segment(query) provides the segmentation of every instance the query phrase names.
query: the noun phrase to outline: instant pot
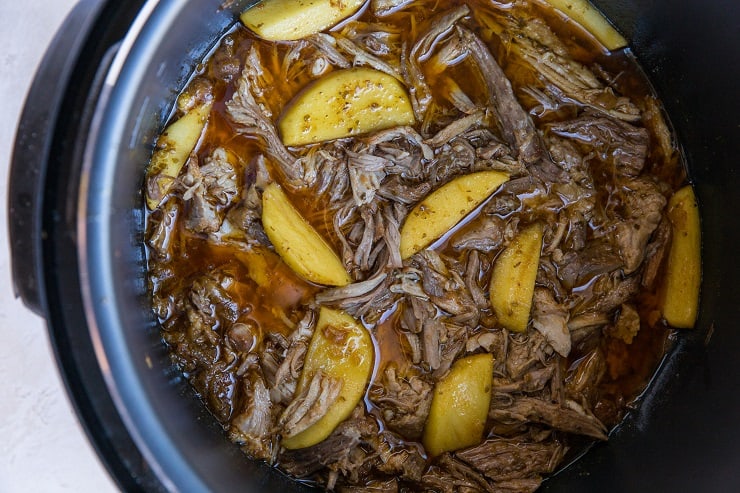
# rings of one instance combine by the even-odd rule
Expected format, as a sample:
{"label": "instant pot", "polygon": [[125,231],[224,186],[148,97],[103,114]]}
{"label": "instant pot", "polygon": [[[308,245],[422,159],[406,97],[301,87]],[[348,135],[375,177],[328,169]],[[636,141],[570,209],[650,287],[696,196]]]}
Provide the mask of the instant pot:
{"label": "instant pot", "polygon": [[[15,289],[28,307],[46,318],[53,347],[69,394],[89,438],[122,491],[239,491],[243,492],[310,491],[267,466],[251,462],[228,439],[170,361],[149,305],[145,270],[143,176],[155,140],[172,111],[175,99],[198,64],[251,1],[214,0],[110,1],[83,0],[76,6],[51,44],[34,80],[18,129],[10,176],[9,219]],[[740,262],[737,254],[740,232],[740,15],[736,0],[593,0],[625,35],[661,98],[682,145],[702,210],[703,276],[700,317],[696,328],[677,333],[672,348],[638,405],[605,444],[595,445],[586,455],[543,484],[544,492],[740,491]]]}

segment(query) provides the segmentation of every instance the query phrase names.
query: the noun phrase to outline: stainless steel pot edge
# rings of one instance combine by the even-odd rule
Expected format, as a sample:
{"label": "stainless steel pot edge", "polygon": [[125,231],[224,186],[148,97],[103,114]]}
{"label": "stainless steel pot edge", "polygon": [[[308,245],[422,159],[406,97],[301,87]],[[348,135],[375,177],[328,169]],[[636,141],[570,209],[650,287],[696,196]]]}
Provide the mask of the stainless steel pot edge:
{"label": "stainless steel pot edge", "polygon": [[[108,356],[116,343],[121,349],[126,347],[120,332],[108,331],[104,334],[98,321],[105,318],[109,321],[120,320],[115,304],[106,300],[109,290],[96,285],[95,279],[111,278],[110,272],[91,275],[91,258],[99,256],[101,251],[109,251],[108,235],[96,234],[95,239],[91,239],[90,224],[96,222],[103,228],[108,216],[104,210],[98,210],[100,203],[92,205],[89,194],[94,162],[106,161],[107,148],[101,149],[98,145],[107,120],[116,116],[109,108],[113,93],[122,82],[122,76],[127,60],[136,55],[136,47],[143,42],[141,37],[147,33],[153,38],[157,30],[146,29],[148,22],[163,22],[152,18],[155,12],[164,19],[172,19],[184,2],[163,2],[159,0],[151,0],[145,3],[124,39],[116,56],[112,62],[104,83],[93,119],[82,166],[78,207],[78,257],[82,296],[88,327],[99,364],[112,398],[131,436],[163,485],[170,491],[180,491],[170,471],[178,470],[178,483],[188,484],[192,491],[206,491],[207,489],[186,465],[167,435],[163,432],[148,401],[141,392],[140,387],[120,381],[121,375],[132,375],[131,355],[124,351],[119,351],[114,362]],[[97,267],[110,266],[104,262],[98,262]],[[115,185],[110,183],[106,187],[109,192]],[[158,39],[147,39],[146,42],[157,43]],[[169,464],[162,464],[163,458],[169,458]],[[138,402],[138,407],[132,407],[131,402]]]}

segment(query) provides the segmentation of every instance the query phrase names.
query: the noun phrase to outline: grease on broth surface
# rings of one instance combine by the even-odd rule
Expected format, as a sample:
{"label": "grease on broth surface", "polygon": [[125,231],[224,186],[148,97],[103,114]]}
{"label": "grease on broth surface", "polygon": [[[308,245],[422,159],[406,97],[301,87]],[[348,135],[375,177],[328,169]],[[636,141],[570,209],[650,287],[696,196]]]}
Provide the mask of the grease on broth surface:
{"label": "grease on broth surface", "polygon": [[[298,479],[346,492],[364,487],[393,491],[531,491],[590,440],[604,440],[644,389],[667,348],[671,329],[661,315],[667,294],[663,283],[674,231],[668,212],[669,200],[686,182],[682,159],[652,89],[628,49],[608,52],[584,30],[540,2],[432,1],[372,2],[334,29],[293,41],[263,41],[240,24],[227,34],[180,97],[176,119],[205,103],[213,106],[198,145],[161,200],[150,204],[147,233],[152,302],[171,354],[211,412],[251,458],[267,461]],[[307,86],[354,65],[391,77],[411,106],[393,126],[305,145],[285,146],[278,124]],[[352,281],[322,284],[297,266],[289,234],[276,250],[263,226],[263,193],[280,185],[291,207],[335,255]],[[428,429],[432,396],[456,381],[454,368],[482,356],[493,371],[475,393],[490,400],[484,425],[426,453],[422,436],[439,436],[439,424],[453,419],[438,405]],[[504,176],[482,201],[467,205],[470,189],[445,197],[455,227],[414,227],[420,248],[402,256],[403,227],[409,215],[424,216],[425,199],[456,179],[494,171]],[[311,375],[302,374],[316,331],[321,329],[325,347],[348,352],[335,361],[349,361],[354,353],[339,327],[319,320],[321,311],[369,333],[372,370],[366,379],[332,370],[334,360],[310,361]],[[513,275],[521,266],[510,264],[492,287],[491,278],[505,251],[536,225],[541,249],[535,277]],[[526,326],[507,331],[501,291],[517,283],[513,303],[527,302]],[[343,405],[350,385],[365,385],[363,397],[350,413],[323,421]],[[454,402],[450,412],[481,407],[477,403]],[[321,254],[306,269],[321,271]],[[689,251],[687,259],[698,267],[698,251]],[[290,437],[321,436],[305,443]]]}

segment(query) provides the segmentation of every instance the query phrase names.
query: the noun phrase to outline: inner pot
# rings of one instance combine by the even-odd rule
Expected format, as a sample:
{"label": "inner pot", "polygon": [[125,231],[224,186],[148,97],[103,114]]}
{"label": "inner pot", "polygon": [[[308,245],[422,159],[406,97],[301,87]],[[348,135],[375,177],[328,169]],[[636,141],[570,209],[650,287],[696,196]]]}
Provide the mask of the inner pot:
{"label": "inner pot", "polygon": [[[191,0],[187,1],[147,1],[122,43],[106,75],[85,152],[78,202],[77,244],[81,287],[86,319],[103,376],[121,417],[146,461],[166,488],[175,491],[294,491],[309,490],[265,465],[252,462],[228,439],[170,361],[148,301],[144,243],[144,203],[141,191],[144,173],[155,140],[172,111],[174,100],[195,69],[250,1]],[[737,169],[738,141],[738,95],[730,80],[737,80],[740,13],[727,0],[701,4],[684,0],[605,0],[593,2],[622,30],[664,103],[685,152],[703,216],[704,276],[700,319],[696,329],[682,332],[636,409],[610,437],[610,442],[593,447],[587,455],[544,484],[544,491],[601,491],[680,490],[725,491],[740,483],[736,470],[740,463],[740,430],[735,419],[740,406],[740,375],[733,363],[735,351],[740,350],[740,336],[731,324],[737,313],[738,288],[730,279],[740,272],[738,259],[730,253],[737,237],[738,179]]]}

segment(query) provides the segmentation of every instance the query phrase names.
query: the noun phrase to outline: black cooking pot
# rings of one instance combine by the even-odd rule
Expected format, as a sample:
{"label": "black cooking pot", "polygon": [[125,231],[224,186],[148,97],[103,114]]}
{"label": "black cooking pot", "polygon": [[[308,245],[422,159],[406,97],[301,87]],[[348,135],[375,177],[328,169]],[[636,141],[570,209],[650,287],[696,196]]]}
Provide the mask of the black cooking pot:
{"label": "black cooking pot", "polygon": [[[169,116],[175,97],[197,65],[248,2],[221,7],[222,0],[100,2],[87,0],[76,7],[53,42],[32,86],[18,131],[11,172],[9,216],[15,289],[29,307],[46,317],[52,342],[70,395],[93,444],[121,488],[128,491],[297,491],[304,489],[269,468],[251,462],[230,442],[169,361],[148,303],[143,244],[144,209],[141,189],[144,169],[156,137]],[[734,0],[595,0],[627,37],[663,101],[682,144],[698,194],[703,219],[704,273],[701,312],[697,328],[681,333],[640,403],[605,444],[595,445],[587,455],[544,484],[544,491],[740,491],[740,372],[736,363],[740,347],[740,330],[735,326],[740,318],[740,262],[734,252],[738,242],[740,199],[740,98],[736,82],[740,77],[740,12]]]}

